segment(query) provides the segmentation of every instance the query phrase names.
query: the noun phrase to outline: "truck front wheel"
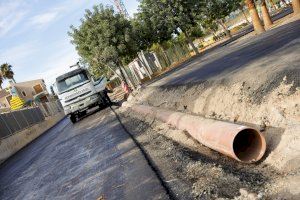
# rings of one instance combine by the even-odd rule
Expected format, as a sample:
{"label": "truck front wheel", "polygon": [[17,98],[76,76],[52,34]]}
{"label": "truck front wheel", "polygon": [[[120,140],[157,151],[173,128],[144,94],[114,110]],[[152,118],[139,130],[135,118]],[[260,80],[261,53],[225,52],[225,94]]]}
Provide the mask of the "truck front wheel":
{"label": "truck front wheel", "polygon": [[76,115],[72,114],[71,113],[70,119],[73,124],[76,123],[77,119],[76,120]]}

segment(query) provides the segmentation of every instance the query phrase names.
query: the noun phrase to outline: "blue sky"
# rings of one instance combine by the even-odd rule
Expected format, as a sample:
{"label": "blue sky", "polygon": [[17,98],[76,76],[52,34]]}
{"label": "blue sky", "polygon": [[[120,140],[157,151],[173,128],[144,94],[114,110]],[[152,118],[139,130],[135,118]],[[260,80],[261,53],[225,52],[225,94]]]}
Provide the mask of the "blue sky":
{"label": "blue sky", "polygon": [[[7,62],[12,65],[15,73],[15,78],[17,82],[41,78],[45,80],[48,86],[54,82],[55,77],[69,70],[69,66],[77,62],[78,56],[72,44],[70,44],[70,39],[67,33],[71,24],[78,26],[81,18],[84,14],[85,9],[90,8],[96,4],[102,3],[105,5],[112,5],[114,0],[0,0],[0,63]],[[137,0],[124,0],[125,7],[131,16],[136,12],[138,5]],[[6,81],[3,86],[7,85]]]}

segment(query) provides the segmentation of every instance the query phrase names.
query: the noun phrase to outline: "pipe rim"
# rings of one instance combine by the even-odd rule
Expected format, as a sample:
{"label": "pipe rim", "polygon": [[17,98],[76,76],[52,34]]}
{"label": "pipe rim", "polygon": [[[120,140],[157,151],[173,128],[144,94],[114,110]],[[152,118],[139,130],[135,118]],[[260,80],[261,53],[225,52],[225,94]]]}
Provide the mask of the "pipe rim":
{"label": "pipe rim", "polygon": [[235,155],[236,159],[242,162],[247,163],[251,163],[259,161],[263,156],[265,154],[266,148],[266,142],[264,137],[260,132],[255,129],[246,127],[238,132],[235,136],[232,144],[233,154]]}

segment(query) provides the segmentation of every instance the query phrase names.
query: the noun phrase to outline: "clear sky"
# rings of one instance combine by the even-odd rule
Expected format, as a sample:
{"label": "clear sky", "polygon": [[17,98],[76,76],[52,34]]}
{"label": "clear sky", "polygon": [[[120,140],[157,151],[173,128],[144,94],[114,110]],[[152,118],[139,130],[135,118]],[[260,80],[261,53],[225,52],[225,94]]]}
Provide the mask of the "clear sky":
{"label": "clear sky", "polygon": [[[83,17],[85,9],[90,8],[95,4],[102,3],[105,5],[113,5],[113,0],[0,0],[0,64],[7,62],[12,65],[15,73],[15,78],[17,82],[41,78],[45,80],[48,86],[54,82],[55,77],[63,73],[68,70],[70,65],[75,64],[78,60],[78,56],[72,44],[70,44],[70,39],[67,33],[71,24],[78,26],[80,22],[80,18]],[[137,11],[138,4],[137,0],[123,0],[126,8],[130,15]],[[7,85],[6,81],[3,86]]]}

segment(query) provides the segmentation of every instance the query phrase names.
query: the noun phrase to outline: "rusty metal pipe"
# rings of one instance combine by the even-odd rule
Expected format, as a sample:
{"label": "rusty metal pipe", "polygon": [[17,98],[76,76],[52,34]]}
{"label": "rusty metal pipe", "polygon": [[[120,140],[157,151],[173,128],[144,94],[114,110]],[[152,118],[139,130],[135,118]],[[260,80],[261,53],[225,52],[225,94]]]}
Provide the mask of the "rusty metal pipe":
{"label": "rusty metal pipe", "polygon": [[168,110],[150,106],[140,105],[130,105],[126,104],[125,107],[128,107],[134,111],[143,114],[152,116],[159,120],[160,120],[176,127],[181,130],[186,130],[191,136],[204,145],[208,147],[244,163],[251,163],[260,160],[264,154],[266,149],[266,142],[264,136],[258,131],[256,129],[241,125],[215,120],[178,112]]}

